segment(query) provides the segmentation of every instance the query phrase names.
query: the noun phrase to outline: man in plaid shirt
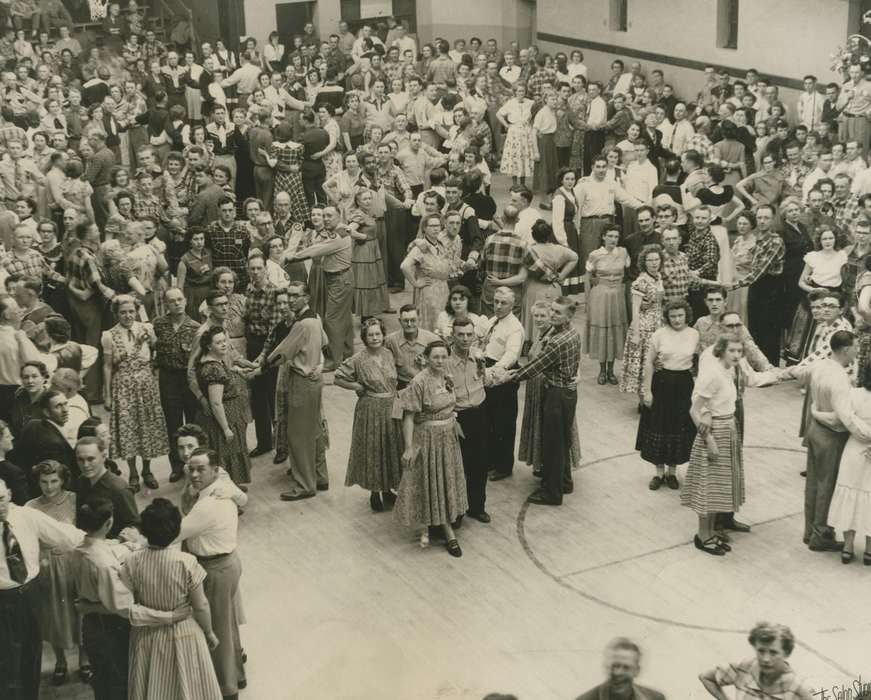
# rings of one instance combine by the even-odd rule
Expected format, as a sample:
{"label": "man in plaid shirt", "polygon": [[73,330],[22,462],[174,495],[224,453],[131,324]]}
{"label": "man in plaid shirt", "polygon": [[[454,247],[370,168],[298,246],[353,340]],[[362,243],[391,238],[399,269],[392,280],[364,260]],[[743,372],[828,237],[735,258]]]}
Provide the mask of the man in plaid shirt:
{"label": "man in plaid shirt", "polygon": [[230,268],[236,275],[236,290],[241,291],[247,286],[248,282],[247,262],[250,245],[250,231],[245,223],[236,221],[236,206],[234,200],[225,195],[218,203],[220,220],[211,223],[205,228],[206,246],[212,250],[213,267],[225,266]]}
{"label": "man in plaid shirt", "polygon": [[668,228],[662,231],[661,235],[664,252],[664,258],[661,272],[664,291],[664,304],[673,301],[686,301],[690,282],[690,269],[687,255],[679,250],[681,240],[680,233],[677,228]]}
{"label": "man in plaid shirt", "polygon": [[[277,288],[267,279],[265,261],[262,252],[254,251],[247,262],[247,271],[250,282],[247,286],[245,306],[243,316],[246,326],[246,343],[247,359],[254,361],[261,355],[268,336],[272,328],[281,321],[281,314],[276,299]],[[262,374],[251,379],[250,384],[251,407],[257,438],[257,446],[250,454],[252,458],[265,454],[272,450],[272,425],[275,413],[275,393],[277,374],[276,368],[264,369]]]}
{"label": "man in plaid shirt", "polygon": [[693,213],[693,229],[684,247],[684,251],[687,256],[691,277],[688,300],[692,308],[693,314],[696,318],[705,314],[706,310],[704,302],[704,280],[712,281],[717,280],[719,260],[720,256],[719,247],[710,229],[711,209],[705,205],[695,209]]}
{"label": "man in plaid shirt", "polygon": [[27,225],[19,224],[14,230],[12,245],[12,249],[0,258],[0,265],[6,272],[8,276],[19,275],[41,280],[48,279],[57,282],[66,282],[65,277],[56,272],[50,267],[41,253],[32,247],[33,239],[32,230]]}
{"label": "man in plaid shirt", "polygon": [[[547,274],[547,268],[535,252],[526,246],[525,242],[513,233],[520,213],[514,205],[507,205],[502,213],[503,230],[489,236],[484,245],[480,260],[480,267],[483,271],[484,279],[481,304],[481,312],[491,317],[494,313],[493,306],[493,295],[497,287],[503,286],[512,287],[521,287],[530,270]],[[514,313],[519,314],[521,303],[521,294],[515,294]]]}
{"label": "man in plaid shirt", "polygon": [[527,501],[533,505],[562,505],[563,495],[573,492],[570,452],[577,400],[576,386],[581,354],[581,337],[571,324],[576,306],[573,301],[563,297],[552,301],[550,309],[550,328],[546,333],[541,353],[523,368],[512,372],[508,375],[511,381],[522,381],[543,374],[545,379],[542,401],[542,483],[540,488],[528,497]]}

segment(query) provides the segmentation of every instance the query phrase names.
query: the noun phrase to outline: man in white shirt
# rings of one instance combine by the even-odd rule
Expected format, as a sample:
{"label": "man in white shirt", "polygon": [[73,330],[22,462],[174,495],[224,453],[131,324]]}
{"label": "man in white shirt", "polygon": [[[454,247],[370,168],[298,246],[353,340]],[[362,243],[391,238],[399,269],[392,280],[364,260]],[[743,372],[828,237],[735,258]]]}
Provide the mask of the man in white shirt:
{"label": "man in white shirt", "polygon": [[39,694],[42,646],[37,610],[39,603],[35,581],[40,571],[40,545],[45,546],[46,550],[71,550],[80,544],[84,534],[73,526],[57,521],[35,509],[17,506],[11,503],[11,494],[4,481],[0,479],[0,618],[3,622],[4,632],[0,637],[0,697],[12,700],[37,698]]}
{"label": "man in white shirt", "polygon": [[[833,163],[833,158],[830,150],[826,150],[819,153],[816,168],[806,176],[802,184],[802,196],[803,202],[807,202],[808,194],[814,187],[819,180],[832,177],[831,171]],[[860,175],[853,184],[853,189],[854,193],[858,191],[857,185],[861,177],[861,172]]]}
{"label": "man in white shirt", "polygon": [[392,43],[392,46],[398,47],[400,52],[400,56],[404,56],[406,51],[411,51],[413,56],[417,56],[417,43],[415,39],[407,34],[407,29],[402,23],[395,28],[396,37]]}
{"label": "man in white shirt", "polygon": [[521,68],[515,64],[515,58],[513,53],[509,52],[505,52],[504,57],[504,64],[499,71],[499,76],[508,84],[513,86],[516,81],[520,78]]}
{"label": "man in white shirt", "polygon": [[232,491],[232,499],[244,499],[244,494],[231,482],[220,480],[216,453],[206,448],[199,448],[192,453],[186,464],[191,487],[199,494],[191,510],[183,519],[177,542],[186,542],[186,549],[196,557],[207,573],[203,588],[211,610],[213,630],[221,643],[210,652],[223,697],[235,696],[246,684],[242,659],[242,649],[236,612],[237,608],[235,598],[238,592],[242,567],[237,553],[238,510],[234,501],[227,497],[227,492]]}
{"label": "man in white shirt", "polygon": [[238,99],[240,104],[246,104],[248,98],[259,86],[259,76],[262,71],[260,67],[253,62],[247,52],[242,52],[240,56],[240,67],[233,72],[229,77],[223,79],[220,83],[222,87],[226,87],[237,86],[237,91]]}
{"label": "man in white shirt", "polygon": [[518,209],[518,220],[514,231],[515,235],[528,244],[532,244],[533,242],[531,231],[533,224],[538,220],[543,218],[539,211],[531,206],[533,194],[528,188],[522,185],[519,185],[511,188],[510,193],[510,203]]}
{"label": "man in white shirt", "polygon": [[602,90],[602,84],[597,81],[593,81],[588,84],[587,92],[589,98],[587,120],[587,128],[584,134],[584,172],[591,172],[593,158],[603,151],[606,137],[605,128],[608,118],[606,100],[601,96]]}
{"label": "man in white shirt", "polygon": [[[524,327],[512,312],[515,300],[515,293],[510,287],[498,287],[494,294],[493,306],[495,314],[489,321],[489,327],[484,343],[484,360],[490,376],[495,381],[499,381],[509,371],[516,368],[521,354],[524,340]],[[517,398],[519,386],[516,382],[487,386],[485,381],[485,411],[491,422],[490,446],[491,462],[490,481],[497,481],[510,477],[513,472],[518,403]]]}
{"label": "man in white shirt", "polygon": [[0,296],[0,419],[9,421],[14,403],[14,395],[19,386],[21,366],[26,362],[40,360],[40,353],[24,331],[19,329],[22,311],[13,296]]}
{"label": "man in white shirt", "polygon": [[813,75],[806,75],[803,79],[804,92],[799,97],[797,103],[797,116],[799,123],[805,125],[809,131],[815,130],[819,125],[821,120],[824,97],[817,91],[817,78]]}
{"label": "man in white shirt", "polygon": [[667,150],[679,157],[688,149],[690,141],[695,134],[695,130],[692,124],[687,117],[687,108],[686,104],[682,102],[677,102],[674,108],[674,124],[671,133],[670,141],[663,138],[663,144]]}
{"label": "man in white shirt", "polygon": [[635,155],[634,159],[628,166],[623,181],[624,188],[628,194],[647,204],[651,202],[653,195],[653,190],[658,186],[658,171],[649,159],[649,148],[647,143],[642,141],[636,144],[634,148]]}

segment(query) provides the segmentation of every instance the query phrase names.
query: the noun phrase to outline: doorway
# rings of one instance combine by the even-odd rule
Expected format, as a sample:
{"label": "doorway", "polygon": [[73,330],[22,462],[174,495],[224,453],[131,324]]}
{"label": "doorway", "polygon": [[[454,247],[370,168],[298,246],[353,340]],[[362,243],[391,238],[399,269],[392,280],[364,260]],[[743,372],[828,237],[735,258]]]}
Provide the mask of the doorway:
{"label": "doorway", "polygon": [[287,45],[292,45],[291,39],[292,35],[302,35],[304,24],[313,21],[316,2],[292,2],[276,4],[275,8],[276,16],[276,27],[282,41]]}

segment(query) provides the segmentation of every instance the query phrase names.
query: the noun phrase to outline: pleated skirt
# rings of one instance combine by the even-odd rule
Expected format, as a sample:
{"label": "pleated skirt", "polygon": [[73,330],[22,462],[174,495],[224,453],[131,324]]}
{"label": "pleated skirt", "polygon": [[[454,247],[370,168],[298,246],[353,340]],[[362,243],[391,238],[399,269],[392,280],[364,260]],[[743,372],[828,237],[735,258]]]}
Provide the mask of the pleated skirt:
{"label": "pleated skirt", "polygon": [[677,465],[686,463],[690,457],[692,446],[696,436],[696,428],[689,414],[694,383],[691,370],[673,371],[663,369],[655,372],[652,379],[652,391],[654,399],[652,407],[643,407],[640,417],[635,447],[640,453],[643,460],[656,465],[662,464]]}
{"label": "pleated skirt", "polygon": [[600,280],[588,293],[587,317],[585,331],[585,343],[589,357],[600,362],[610,362],[622,357],[626,339],[628,321],[623,282]]}
{"label": "pleated skirt", "polygon": [[723,512],[737,512],[745,500],[745,487],[741,444],[738,429],[734,415],[714,417],[711,430],[718,448],[718,457],[710,456],[704,438],[697,434],[692,446],[688,470],[681,489],[681,505],[688,507],[700,515],[706,515]]}

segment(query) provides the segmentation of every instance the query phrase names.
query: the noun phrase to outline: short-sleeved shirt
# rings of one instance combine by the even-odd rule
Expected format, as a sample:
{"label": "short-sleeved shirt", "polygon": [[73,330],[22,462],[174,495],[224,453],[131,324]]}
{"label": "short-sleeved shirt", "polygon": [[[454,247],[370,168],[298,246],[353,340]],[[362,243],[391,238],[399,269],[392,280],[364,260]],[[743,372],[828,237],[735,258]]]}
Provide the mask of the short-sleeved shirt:
{"label": "short-sleeved shirt", "polygon": [[655,352],[657,359],[661,362],[664,369],[674,371],[681,371],[691,369],[693,362],[693,357],[699,350],[699,333],[693,327],[687,327],[678,332],[670,327],[663,327],[656,330],[651,337],[649,352]]}
{"label": "short-sleeved shirt", "polygon": [[693,400],[698,396],[707,399],[707,406],[713,416],[726,416],[734,414],[737,392],[732,372],[724,367],[720,361],[716,363],[708,363],[700,367],[700,371],[693,390]]}
{"label": "short-sleeved shirt", "polygon": [[452,417],[456,401],[451,381],[446,375],[438,376],[428,370],[423,370],[411,380],[408,386],[400,392],[399,397],[402,410],[415,413],[415,423],[433,420],[444,420]]}
{"label": "short-sleeved shirt", "polygon": [[722,686],[727,685],[735,686],[736,691],[735,700],[755,700],[762,698],[769,700],[802,700],[806,697],[813,695],[812,691],[800,680],[792,669],[787,670],[778,680],[774,687],[762,689],[759,682],[760,671],[757,659],[753,659],[734,664],[718,667],[715,672],[717,683]]}
{"label": "short-sleeved shirt", "polygon": [[417,358],[422,355],[424,349],[429,343],[439,339],[437,335],[424,329],[419,329],[417,338],[412,341],[406,340],[401,330],[389,334],[385,339],[384,346],[393,353],[398,377],[400,384],[408,383],[421,369]]}
{"label": "short-sleeved shirt", "polygon": [[815,284],[825,287],[839,287],[842,282],[842,269],[846,265],[848,257],[846,252],[842,249],[831,255],[825,254],[821,251],[814,251],[807,253],[804,257],[804,262],[812,269],[811,278]]}

